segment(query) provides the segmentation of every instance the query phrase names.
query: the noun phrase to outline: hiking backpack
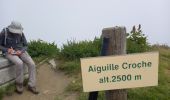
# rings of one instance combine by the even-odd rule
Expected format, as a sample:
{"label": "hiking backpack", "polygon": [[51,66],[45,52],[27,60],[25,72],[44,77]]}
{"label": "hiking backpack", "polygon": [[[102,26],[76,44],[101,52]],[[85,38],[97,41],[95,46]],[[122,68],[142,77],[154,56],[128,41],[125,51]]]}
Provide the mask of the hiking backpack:
{"label": "hiking backpack", "polygon": [[4,39],[5,37],[4,42],[4,46],[6,46],[7,39],[8,31],[7,33],[7,28],[4,28],[2,32],[0,32],[1,35],[4,30],[4,34],[5,36]]}

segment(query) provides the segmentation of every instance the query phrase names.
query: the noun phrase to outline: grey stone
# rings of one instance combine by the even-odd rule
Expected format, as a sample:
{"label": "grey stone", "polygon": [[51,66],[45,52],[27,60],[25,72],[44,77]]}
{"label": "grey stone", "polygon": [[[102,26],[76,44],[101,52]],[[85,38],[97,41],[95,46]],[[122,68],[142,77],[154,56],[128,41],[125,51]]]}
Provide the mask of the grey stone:
{"label": "grey stone", "polygon": [[55,61],[56,60],[52,59],[48,61],[51,65],[53,69],[56,69],[56,65],[57,66]]}

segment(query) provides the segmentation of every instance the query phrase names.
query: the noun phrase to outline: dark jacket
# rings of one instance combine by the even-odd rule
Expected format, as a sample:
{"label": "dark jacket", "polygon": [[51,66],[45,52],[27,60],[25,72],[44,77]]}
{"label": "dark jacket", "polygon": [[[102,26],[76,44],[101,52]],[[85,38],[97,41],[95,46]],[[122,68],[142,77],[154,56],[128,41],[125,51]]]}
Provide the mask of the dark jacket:
{"label": "dark jacket", "polygon": [[20,51],[25,52],[27,49],[27,41],[23,33],[21,34],[11,33],[6,27],[6,33],[7,33],[5,36],[5,30],[4,28],[0,34],[0,49],[1,49],[3,54],[4,54],[9,50],[7,49],[12,47],[14,50],[22,50]]}

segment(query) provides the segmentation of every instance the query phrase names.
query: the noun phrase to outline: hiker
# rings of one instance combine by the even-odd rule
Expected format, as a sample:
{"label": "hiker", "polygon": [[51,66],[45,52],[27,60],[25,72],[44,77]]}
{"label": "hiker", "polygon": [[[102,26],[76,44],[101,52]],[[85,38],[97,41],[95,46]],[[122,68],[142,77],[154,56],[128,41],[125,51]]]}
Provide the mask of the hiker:
{"label": "hiker", "polygon": [[1,49],[4,56],[6,58],[14,64],[15,64],[16,74],[16,92],[20,94],[24,93],[23,92],[23,88],[24,74],[24,69],[23,71],[24,62],[28,67],[29,80],[28,83],[28,90],[35,94],[37,94],[39,93],[36,88],[36,73],[35,64],[31,57],[30,56],[27,52],[27,41],[25,37],[23,32],[23,28],[21,24],[22,23],[20,23],[16,21],[12,21],[10,25],[2,30],[0,34],[0,49]]}

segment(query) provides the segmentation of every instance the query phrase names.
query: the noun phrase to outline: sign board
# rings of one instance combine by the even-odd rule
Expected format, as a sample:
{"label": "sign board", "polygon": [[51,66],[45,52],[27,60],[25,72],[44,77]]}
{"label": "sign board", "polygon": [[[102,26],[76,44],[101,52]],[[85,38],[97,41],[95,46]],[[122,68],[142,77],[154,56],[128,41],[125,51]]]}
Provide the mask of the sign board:
{"label": "sign board", "polygon": [[116,56],[107,56],[95,57],[85,58],[81,58],[81,68],[82,72],[83,88],[84,92],[95,91],[106,90],[121,89],[128,88],[143,87],[150,86],[154,86],[158,85],[158,67],[159,53],[157,52],[148,52],[146,53],[141,53],[124,55]]}

